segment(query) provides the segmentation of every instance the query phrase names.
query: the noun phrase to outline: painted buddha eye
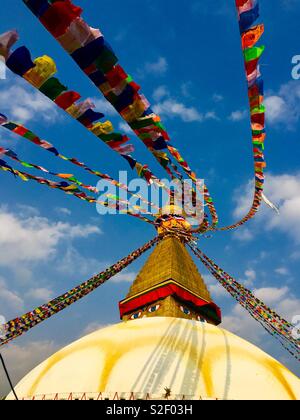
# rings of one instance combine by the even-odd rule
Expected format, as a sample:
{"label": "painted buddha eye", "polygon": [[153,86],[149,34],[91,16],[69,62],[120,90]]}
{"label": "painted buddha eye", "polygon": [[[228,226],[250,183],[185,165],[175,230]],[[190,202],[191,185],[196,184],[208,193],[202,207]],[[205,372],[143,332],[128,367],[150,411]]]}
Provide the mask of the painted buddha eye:
{"label": "painted buddha eye", "polygon": [[160,306],[158,303],[157,305],[151,306],[148,310],[149,313],[153,313],[159,310]]}
{"label": "painted buddha eye", "polygon": [[206,319],[201,316],[197,316],[197,320],[200,322],[205,323],[207,323]]}
{"label": "painted buddha eye", "polygon": [[136,313],[131,316],[131,320],[135,320],[140,318],[142,316],[142,312],[141,311],[137,313]]}
{"label": "painted buddha eye", "polygon": [[192,312],[188,309],[182,306],[181,305],[180,310],[186,315],[190,315],[191,313]]}

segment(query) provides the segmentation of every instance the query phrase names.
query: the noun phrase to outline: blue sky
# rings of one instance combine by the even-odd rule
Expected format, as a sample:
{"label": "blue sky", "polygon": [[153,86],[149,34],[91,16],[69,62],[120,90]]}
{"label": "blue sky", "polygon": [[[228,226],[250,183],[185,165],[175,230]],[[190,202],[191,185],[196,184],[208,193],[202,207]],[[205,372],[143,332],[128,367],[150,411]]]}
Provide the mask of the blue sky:
{"label": "blue sky", "polygon": [[[253,165],[245,79],[234,2],[200,0],[189,0],[184,7],[171,0],[97,2],[79,1],[75,2],[84,8],[84,17],[91,26],[101,29],[116,52],[122,65],[142,87],[144,93],[160,111],[174,145],[178,147],[200,178],[204,178],[214,198],[222,225],[234,222],[246,212],[250,205]],[[253,289],[269,304],[290,320],[300,312],[300,287],[298,281],[300,262],[300,180],[299,160],[300,82],[292,80],[292,57],[300,54],[299,35],[300,4],[298,0],[274,0],[261,0],[262,17],[267,29],[263,39],[266,50],[261,62],[267,91],[268,133],[266,152],[268,165],[267,196],[281,206],[281,215],[277,216],[268,208],[263,208],[256,219],[238,231],[216,234],[210,239],[201,239],[198,245],[224,269]],[[0,175],[0,314],[9,319],[56,296],[121,258],[153,237],[155,233],[151,227],[127,216],[99,216],[93,206],[38,185],[17,181],[7,173]],[[3,351],[15,381],[56,350],[93,330],[118,321],[118,303],[126,294],[132,281],[143,263],[144,258],[128,268],[127,272],[75,305],[11,344]],[[128,169],[122,159],[13,75],[9,73],[7,79],[0,81],[0,111],[36,131],[40,136],[57,145],[66,155],[78,157],[93,167],[117,177],[118,171]],[[0,23],[0,33],[16,27],[20,35],[19,45],[27,45],[35,56],[47,54],[54,58],[58,66],[60,79],[86,96],[97,99],[100,106],[104,106],[97,90],[19,0],[2,0],[2,11],[6,11]],[[209,284],[215,300],[223,309],[224,327],[258,345],[285,364],[299,376],[300,366],[241,309],[213,281],[203,267],[198,266]],[[74,168],[21,139],[12,137],[2,130],[0,134],[0,145],[8,145],[24,159],[61,172],[71,172]],[[147,163],[161,177],[162,173],[149,154],[132,134],[138,160]],[[77,171],[76,176],[93,185],[98,181],[91,176]],[[6,392],[7,386],[1,373],[0,378],[0,394]],[[121,122],[114,114],[111,119],[117,128]]]}

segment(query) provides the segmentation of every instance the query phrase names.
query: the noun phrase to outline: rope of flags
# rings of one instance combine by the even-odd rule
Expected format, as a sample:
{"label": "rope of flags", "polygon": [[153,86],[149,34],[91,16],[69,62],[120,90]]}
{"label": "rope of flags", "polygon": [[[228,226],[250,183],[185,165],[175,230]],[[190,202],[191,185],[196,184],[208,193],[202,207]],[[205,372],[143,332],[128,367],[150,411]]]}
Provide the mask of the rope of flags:
{"label": "rope of flags", "polygon": [[[140,93],[141,88],[124,69],[119,63],[116,54],[99,29],[91,28],[82,17],[83,10],[75,5],[69,0],[54,1],[42,0],[22,0],[25,4],[44,26],[49,31],[85,74],[99,90],[125,121],[171,177],[174,177],[170,165],[177,176],[182,177],[178,171],[178,167],[173,164],[168,152],[171,156],[189,177],[196,183],[197,177],[179,151],[170,144],[170,138],[159,116],[155,113],[146,97]],[[205,188],[205,200],[211,213],[213,229],[218,225],[218,218],[214,204],[208,189]]]}
{"label": "rope of flags", "polygon": [[44,167],[31,163],[25,161],[19,158],[19,157],[16,152],[10,149],[0,147],[0,156],[5,155],[9,158],[17,162],[23,166],[27,168],[34,169],[41,171],[48,174],[62,179],[73,183],[82,188],[87,190],[92,193],[96,193],[95,194],[99,192],[96,187],[91,186],[83,183],[79,180],[72,174],[58,173],[53,172],[49,170]]}
{"label": "rope of flags", "polygon": [[[0,147],[0,156],[4,154],[11,159],[17,162],[23,166],[27,168],[33,168],[47,174],[57,177],[66,181],[71,182],[81,188],[88,190],[91,193],[98,194],[101,192],[97,188],[90,185],[86,185],[79,180],[72,174],[61,173],[57,173],[50,171],[44,167],[31,163],[25,161],[20,159],[16,153],[10,149],[7,149]],[[104,196],[111,201],[116,201],[117,205],[121,204],[125,206],[129,209],[131,204],[126,200],[120,198],[119,196],[108,193]],[[135,205],[133,209],[141,214],[153,215],[145,209],[139,206]],[[99,200],[95,200],[95,203],[101,204],[105,202],[100,202]],[[90,197],[85,197],[88,199]],[[107,202],[104,204],[107,205]]]}
{"label": "rope of flags", "polygon": [[[78,121],[97,137],[104,141],[113,149],[119,153],[129,163],[131,168],[136,170],[139,176],[147,181],[148,184],[153,184],[162,188],[170,194],[170,192],[167,188],[149,169],[147,165],[142,165],[128,153],[134,149],[131,145],[124,146],[124,142],[128,140],[127,136],[120,137],[118,133],[110,133],[113,128],[112,124],[109,120],[103,123],[95,121],[99,118],[103,118],[104,114],[94,111],[94,105],[92,101],[88,99],[78,104],[73,102],[81,97],[79,93],[72,91],[63,91],[67,89],[57,78],[52,77],[57,70],[56,66],[52,58],[46,56],[40,57],[32,61],[29,50],[25,47],[21,47],[12,52],[8,51],[5,53],[2,51],[3,56],[6,57],[6,65],[10,70],[24,79],[63,109],[72,117]],[[4,122],[3,126],[8,129],[27,138],[32,137],[33,133],[18,124],[11,122]],[[5,34],[0,38],[0,44],[4,46],[3,49],[7,49],[4,40],[9,38],[17,39],[17,35],[14,30]],[[56,149],[43,142],[42,146],[45,146],[55,153]],[[206,195],[209,194],[206,187]],[[6,119],[3,115],[1,119]],[[34,141],[39,140],[34,137]],[[7,45],[11,46],[12,42]]]}
{"label": "rope of flags", "polygon": [[294,328],[293,325],[281,317],[273,310],[256,297],[251,291],[238,282],[222,269],[193,244],[188,244],[191,250],[217,280],[243,308],[245,308],[251,316],[253,318],[263,326],[266,331],[277,339],[289,353],[299,361],[300,361],[300,339],[293,338],[292,332]]}
{"label": "rope of flags", "polygon": [[80,161],[76,158],[70,158],[65,156],[60,153],[56,146],[40,138],[34,133],[24,126],[14,122],[8,120],[6,116],[0,113],[0,125],[4,128],[28,141],[34,144],[51,153],[55,156],[63,160],[63,161],[67,161],[83,169],[89,173],[109,182],[113,185],[117,187],[126,191],[127,193],[136,198],[148,206],[151,205],[151,207],[155,208],[159,211],[160,209],[153,203],[148,201],[140,195],[133,193],[129,190],[128,186],[117,181],[108,175],[102,173],[97,170],[92,169],[84,163]]}
{"label": "rope of flags", "polygon": [[[8,120],[8,119],[4,114],[0,114],[0,125],[4,128],[26,140],[36,145],[49,152],[53,155],[65,161],[68,161],[75,165],[84,169],[89,173],[94,175],[109,182],[113,185],[121,189],[125,190],[128,194],[146,204],[148,210],[150,205],[152,209],[156,209],[158,214],[160,212],[160,208],[152,202],[150,202],[141,196],[130,191],[127,185],[118,182],[109,176],[89,167],[84,163],[80,162],[77,158],[70,158],[61,154],[57,147],[47,141],[40,138],[33,132],[23,125]],[[53,173],[40,166],[25,162],[18,159],[16,153],[0,147],[2,154],[6,150],[6,155],[22,164],[24,166],[28,168],[34,168],[69,181],[75,183],[79,186],[85,188],[91,192],[98,193],[97,188],[85,185],[76,179],[74,175]],[[205,221],[201,224],[203,232],[209,226],[207,214],[205,216]],[[136,206],[134,210],[138,210],[144,214],[151,214],[145,209],[140,206]],[[168,195],[170,195],[171,191],[161,183]],[[194,200],[189,198],[191,202]]]}
{"label": "rope of flags", "polygon": [[31,329],[65,309],[91,293],[127,267],[147,251],[153,247],[159,240],[159,238],[155,238],[133,252],[126,257],[99,274],[95,275],[90,279],[60,296],[48,302],[17,318],[12,320],[1,326],[0,347],[15,339],[31,330]]}
{"label": "rope of flags", "polygon": [[[154,222],[146,217],[141,215],[141,210],[139,206],[133,206],[134,212],[129,209],[130,205],[129,201],[122,200],[118,197],[107,193],[107,201],[101,201],[84,193],[75,183],[69,183],[65,180],[60,182],[55,182],[43,177],[38,177],[26,172],[20,171],[7,164],[7,162],[0,158],[0,170],[11,173],[11,174],[25,182],[30,181],[34,181],[42,185],[48,186],[49,188],[61,190],[68,195],[72,195],[91,204],[97,204],[116,210],[120,213],[130,215],[150,224],[154,224]],[[13,157],[14,160],[19,160],[13,151],[9,157]],[[42,168],[35,165],[33,166],[37,169]],[[25,166],[29,165],[25,162],[24,162]]]}
{"label": "rope of flags", "polygon": [[265,46],[256,46],[264,32],[264,24],[254,25],[259,17],[259,0],[236,0],[236,5],[238,16],[245,67],[248,89],[248,94],[250,110],[254,161],[255,177],[255,187],[253,203],[249,212],[242,220],[230,226],[217,229],[221,231],[233,230],[243,225],[255,216],[259,209],[264,196],[263,194],[264,188],[266,163],[264,154],[266,133],[265,126],[264,84],[260,70],[259,61],[265,49]]}
{"label": "rope of flags", "polygon": [[[143,178],[149,183],[158,183],[157,179],[152,173],[147,165],[143,165],[132,157],[130,153],[134,151],[133,145],[127,143],[129,139],[127,135],[114,131],[113,125],[110,121],[100,122],[105,116],[102,112],[95,110],[96,107],[91,99],[87,99],[79,101],[82,97],[78,92],[70,90],[55,76],[57,69],[54,60],[50,57],[45,55],[34,60],[32,60],[30,52],[24,45],[13,51],[8,51],[2,55],[6,60],[6,66],[15,74],[21,77],[49,99],[54,102],[57,106],[82,125],[90,132],[106,144],[128,162],[131,168],[136,170],[139,176]],[[15,31],[11,31],[11,37],[14,41],[17,36]],[[0,42],[3,46],[2,36]],[[8,44],[11,49],[11,42]],[[4,33],[3,37],[8,36]]]}

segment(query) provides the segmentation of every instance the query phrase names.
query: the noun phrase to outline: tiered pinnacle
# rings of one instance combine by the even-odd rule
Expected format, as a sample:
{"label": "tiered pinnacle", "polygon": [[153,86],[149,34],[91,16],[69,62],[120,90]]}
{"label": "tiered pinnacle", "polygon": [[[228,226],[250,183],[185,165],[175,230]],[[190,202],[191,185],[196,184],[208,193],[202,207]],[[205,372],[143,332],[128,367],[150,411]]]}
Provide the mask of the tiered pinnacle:
{"label": "tiered pinnacle", "polygon": [[[178,217],[171,215],[166,222],[173,227],[171,231],[158,230],[160,234],[163,238],[151,255],[132,285],[126,299],[120,303],[121,318],[125,321],[154,316],[163,317],[171,317],[189,319],[211,323],[216,325],[221,322],[221,314],[219,308],[213,303],[209,292],[197,268],[185,246],[184,241],[180,233],[176,234],[176,226],[178,226]],[[179,218],[180,226],[183,227],[181,218]],[[188,226],[185,221],[185,226]]]}

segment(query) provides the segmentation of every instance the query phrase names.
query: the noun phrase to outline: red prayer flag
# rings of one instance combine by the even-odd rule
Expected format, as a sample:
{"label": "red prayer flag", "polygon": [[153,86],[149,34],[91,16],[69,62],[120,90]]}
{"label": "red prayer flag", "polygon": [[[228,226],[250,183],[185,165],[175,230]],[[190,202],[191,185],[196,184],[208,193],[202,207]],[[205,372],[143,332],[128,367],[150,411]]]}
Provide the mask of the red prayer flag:
{"label": "red prayer flag", "polygon": [[24,136],[29,130],[24,127],[20,126],[17,127],[12,131],[21,136]]}
{"label": "red prayer flag", "polygon": [[48,10],[40,17],[40,21],[55,38],[57,38],[65,34],[71,23],[77,18],[81,16],[83,10],[79,7],[73,5],[70,0],[63,1],[58,1],[54,2]]}
{"label": "red prayer flag", "polygon": [[257,67],[258,65],[259,59],[255,59],[245,63],[246,70],[247,76],[251,75],[256,69],[257,71]]}
{"label": "red prayer flag", "polygon": [[84,70],[84,73],[88,75],[90,75],[94,73],[98,70],[95,64],[92,64]]}
{"label": "red prayer flag", "polygon": [[251,122],[255,124],[260,124],[261,126],[265,126],[265,114],[263,113],[259,113],[261,114],[256,114],[251,116]]}
{"label": "red prayer flag", "polygon": [[69,91],[62,94],[57,98],[56,97],[55,103],[61,108],[65,110],[69,108],[71,106],[82,97],[81,96],[79,93],[73,91]]}
{"label": "red prayer flag", "polygon": [[126,80],[128,76],[124,69],[119,65],[116,65],[114,68],[107,73],[106,72],[106,77],[111,87],[114,88],[118,86],[122,81]]}
{"label": "red prayer flag", "polygon": [[245,5],[246,4],[248,0],[236,0],[236,5],[237,7],[241,7]]}

